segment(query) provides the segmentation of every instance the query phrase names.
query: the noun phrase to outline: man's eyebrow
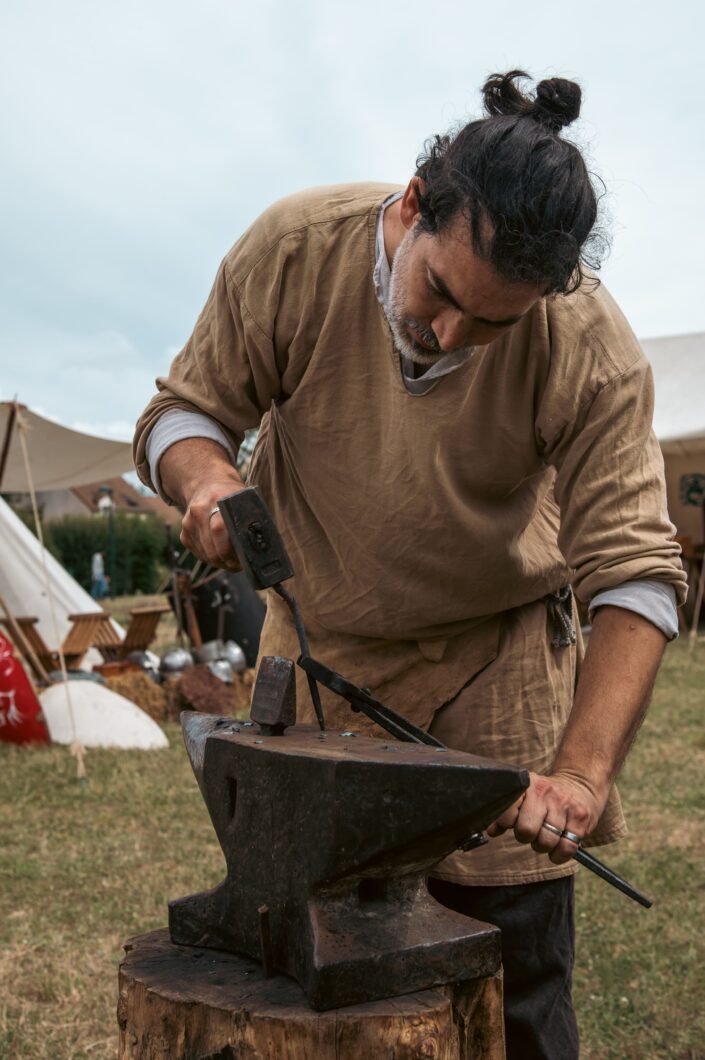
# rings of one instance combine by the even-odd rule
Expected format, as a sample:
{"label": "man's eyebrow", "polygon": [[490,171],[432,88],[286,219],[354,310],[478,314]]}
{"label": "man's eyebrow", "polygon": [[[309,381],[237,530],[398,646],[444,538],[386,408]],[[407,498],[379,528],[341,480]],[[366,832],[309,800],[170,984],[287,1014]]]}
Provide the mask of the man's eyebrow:
{"label": "man's eyebrow", "polygon": [[492,327],[500,328],[514,325],[522,319],[525,314],[520,314],[506,318],[502,320],[491,320],[477,316],[473,317],[474,321]]}
{"label": "man's eyebrow", "polygon": [[[429,265],[428,270],[433,282],[440,294],[450,302],[456,308],[463,313],[470,315],[452,293],[441,277],[437,274],[433,268]],[[515,325],[524,315],[523,313],[500,320],[492,320],[476,316],[472,317],[477,322],[492,327],[500,328]]]}
{"label": "man's eyebrow", "polygon": [[460,311],[466,313],[465,309],[452,293],[443,280],[429,264],[428,270],[433,282],[440,294],[444,297]]}

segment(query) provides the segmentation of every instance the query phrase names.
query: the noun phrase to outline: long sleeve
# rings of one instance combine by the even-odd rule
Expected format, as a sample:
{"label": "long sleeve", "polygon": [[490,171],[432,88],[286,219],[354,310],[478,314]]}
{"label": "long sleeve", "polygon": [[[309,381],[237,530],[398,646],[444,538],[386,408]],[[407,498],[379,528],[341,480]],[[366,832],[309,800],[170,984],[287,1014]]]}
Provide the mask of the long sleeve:
{"label": "long sleeve", "polygon": [[238,451],[246,430],[258,425],[263,415],[281,392],[281,379],[271,339],[256,322],[243,297],[243,291],[234,283],[227,260],[221,266],[207,302],[185,347],[173,362],[168,376],[157,380],[158,393],[153,397],[137,424],[134,446],[135,466],[142,481],[154,489],[146,456],[146,443],[150,431],[159,417],[172,409],[205,414],[220,425],[234,452]]}
{"label": "long sleeve", "polygon": [[579,598],[587,603],[600,591],[633,580],[648,579],[672,584],[681,603],[686,594],[686,580],[679,558],[680,550],[674,539],[675,530],[667,515],[662,455],[651,427],[653,404],[653,382],[649,364],[640,356],[629,368],[613,376],[591,395],[547,456],[557,469],[555,493],[562,514],[558,545],[575,574],[573,584]]}

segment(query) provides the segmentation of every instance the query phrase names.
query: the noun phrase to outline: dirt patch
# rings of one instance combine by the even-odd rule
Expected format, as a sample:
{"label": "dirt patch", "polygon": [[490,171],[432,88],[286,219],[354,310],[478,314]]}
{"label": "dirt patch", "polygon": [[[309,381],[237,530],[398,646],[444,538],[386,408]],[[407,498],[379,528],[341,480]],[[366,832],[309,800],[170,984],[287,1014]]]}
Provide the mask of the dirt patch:
{"label": "dirt patch", "polygon": [[204,664],[187,668],[179,677],[170,679],[165,685],[168,698],[168,715],[171,720],[178,720],[180,711],[187,709],[226,716],[248,717],[249,713],[251,693],[255,670],[246,670],[241,674],[233,674],[233,685],[222,683]]}

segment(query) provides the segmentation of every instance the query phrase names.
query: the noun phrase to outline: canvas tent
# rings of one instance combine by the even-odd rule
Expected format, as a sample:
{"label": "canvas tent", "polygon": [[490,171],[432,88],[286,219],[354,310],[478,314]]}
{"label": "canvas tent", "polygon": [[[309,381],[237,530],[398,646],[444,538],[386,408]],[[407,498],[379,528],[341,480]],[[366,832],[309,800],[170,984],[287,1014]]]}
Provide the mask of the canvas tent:
{"label": "canvas tent", "polygon": [[[34,487],[37,491],[68,488],[111,478],[133,470],[130,443],[88,435],[65,427],[45,418],[21,405],[18,408],[25,427],[25,434]],[[0,445],[7,441],[1,487],[4,492],[26,491],[29,487],[18,429],[13,421],[13,402],[0,402]]]}
{"label": "canvas tent", "polygon": [[[20,433],[24,438],[33,487],[37,490],[70,487],[128,471],[132,468],[130,444],[83,434],[48,420],[20,405],[0,402],[0,465],[2,491],[25,492],[31,488]],[[39,541],[4,501],[0,498],[0,593],[13,613],[38,616],[38,629],[45,641],[53,646],[62,641],[70,625],[68,614],[101,609],[94,600],[47,551],[46,562],[56,614],[58,630],[54,631],[51,619],[50,604]]]}
{"label": "canvas tent", "polygon": [[705,461],[705,332],[642,340],[642,346],[653,368],[656,394],[654,426],[664,457],[665,463],[669,513],[680,535],[689,536],[696,545],[704,543]]}

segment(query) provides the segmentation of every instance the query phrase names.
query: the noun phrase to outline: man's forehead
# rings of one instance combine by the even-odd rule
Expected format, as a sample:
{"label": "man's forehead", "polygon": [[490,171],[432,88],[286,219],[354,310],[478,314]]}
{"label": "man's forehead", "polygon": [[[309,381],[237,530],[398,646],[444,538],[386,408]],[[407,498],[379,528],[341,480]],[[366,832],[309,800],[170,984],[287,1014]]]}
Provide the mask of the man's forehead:
{"label": "man's forehead", "polygon": [[466,314],[484,318],[489,322],[506,325],[516,322],[542,295],[540,287],[529,284],[510,281],[501,276],[486,259],[476,252],[469,223],[465,218],[459,217],[438,234],[423,233],[422,251],[429,277],[441,293]]}

